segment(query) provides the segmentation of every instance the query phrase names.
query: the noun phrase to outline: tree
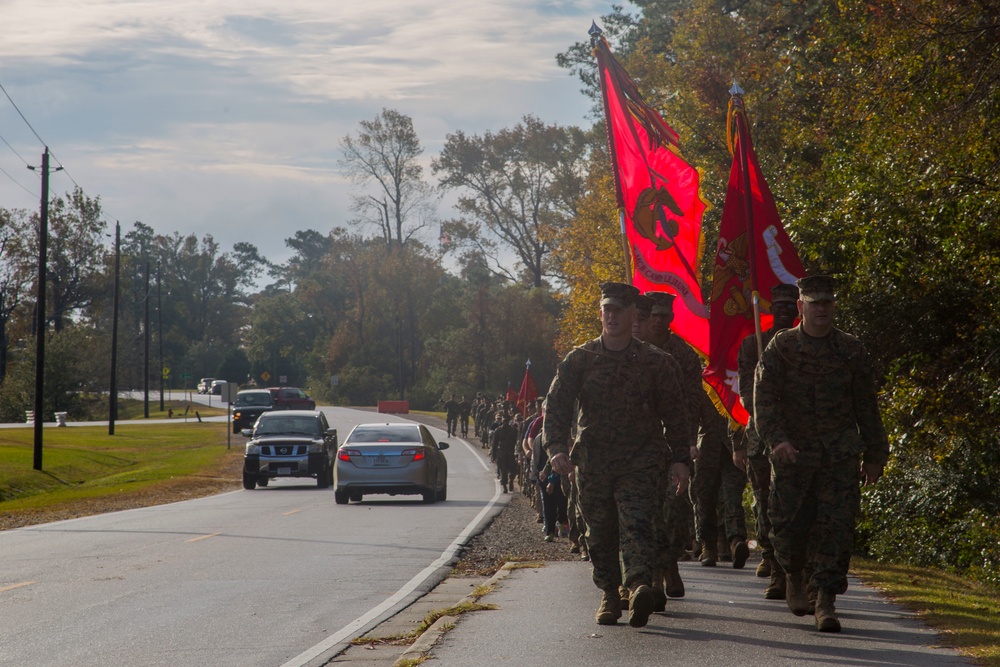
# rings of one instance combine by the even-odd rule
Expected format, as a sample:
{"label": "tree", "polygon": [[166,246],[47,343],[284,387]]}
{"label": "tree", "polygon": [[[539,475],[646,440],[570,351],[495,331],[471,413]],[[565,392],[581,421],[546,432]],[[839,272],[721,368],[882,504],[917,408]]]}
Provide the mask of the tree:
{"label": "tree", "polygon": [[[94,282],[103,267],[103,258],[106,252],[104,241],[106,225],[101,216],[100,198],[90,198],[78,187],[64,198],[54,196],[49,206],[48,270],[47,275],[51,309],[45,321],[51,321],[56,332],[62,331],[67,318],[76,310],[86,307],[94,297]],[[36,231],[38,223],[35,215]]]}
{"label": "tree", "polygon": [[28,297],[31,284],[34,279],[34,270],[37,260],[32,259],[26,237],[30,234],[31,226],[28,214],[22,210],[10,210],[0,209],[0,386],[7,376],[10,333],[13,319]]}
{"label": "tree", "polygon": [[494,239],[514,253],[534,287],[541,287],[546,276],[554,275],[548,256],[562,231],[575,214],[583,183],[582,166],[586,157],[586,139],[579,129],[547,125],[529,114],[513,128],[469,136],[460,131],[449,135],[440,156],[432,161],[432,169],[443,186],[464,191],[456,208],[470,220],[455,221],[443,229],[458,242],[473,245],[484,256],[489,257],[497,269],[514,279],[516,274],[503,267]]}
{"label": "tree", "polygon": [[410,117],[395,110],[384,108],[373,120],[361,121],[359,133],[345,136],[341,142],[342,157],[340,164],[352,181],[361,186],[373,186],[374,192],[354,196],[352,209],[357,215],[355,222],[362,224],[373,224],[380,230],[386,245],[403,245],[420,230],[428,225],[435,211],[432,188],[422,180],[422,167],[418,161],[423,151]]}

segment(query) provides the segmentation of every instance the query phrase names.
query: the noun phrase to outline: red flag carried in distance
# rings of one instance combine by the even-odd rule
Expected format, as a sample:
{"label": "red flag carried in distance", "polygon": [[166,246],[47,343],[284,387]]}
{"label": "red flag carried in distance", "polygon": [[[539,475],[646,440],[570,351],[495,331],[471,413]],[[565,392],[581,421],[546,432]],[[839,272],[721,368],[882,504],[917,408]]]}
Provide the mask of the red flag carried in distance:
{"label": "red flag carried in distance", "polygon": [[510,383],[509,382],[505,398],[505,400],[511,402],[512,404],[516,404],[518,397],[517,393],[515,392]]}
{"label": "red flag carried in distance", "polygon": [[[733,159],[721,221],[710,300],[711,322],[710,357],[704,376],[716,405],[727,412],[733,422],[746,425],[750,406],[742,406],[738,391],[738,350],[743,339],[755,331],[752,297],[754,289],[761,295],[761,312],[770,313],[771,288],[780,283],[792,284],[805,273],[794,246],[783,227],[773,198],[759,166],[749,133],[740,89],[734,85],[730,107],[728,129]],[[762,323],[762,329],[767,330],[771,319],[769,314]]]}
{"label": "red flag carried in distance", "polygon": [[517,399],[517,409],[522,415],[526,415],[528,405],[538,397],[538,391],[537,386],[530,372],[530,367],[526,365],[526,370]]}
{"label": "red flag carried in distance", "polygon": [[632,261],[632,284],[642,291],[666,291],[676,295],[672,328],[679,336],[706,356],[709,348],[708,318],[700,285],[699,263],[702,250],[702,219],[706,206],[699,193],[700,179],[698,171],[681,157],[676,132],[665,123],[658,112],[644,102],[634,81],[612,54],[596,25],[591,30],[600,77],[619,210]]}

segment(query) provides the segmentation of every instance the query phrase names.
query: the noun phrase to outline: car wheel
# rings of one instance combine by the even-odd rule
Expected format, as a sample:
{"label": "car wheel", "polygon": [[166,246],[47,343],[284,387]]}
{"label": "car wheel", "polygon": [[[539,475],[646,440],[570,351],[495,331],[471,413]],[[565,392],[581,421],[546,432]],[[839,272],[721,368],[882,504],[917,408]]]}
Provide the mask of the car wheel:
{"label": "car wheel", "polygon": [[256,477],[245,472],[243,474],[243,487],[248,490],[253,490],[256,486]]}
{"label": "car wheel", "polygon": [[433,504],[436,500],[436,493],[432,488],[431,490],[423,492],[422,493],[423,502],[426,504]]}
{"label": "car wheel", "polygon": [[331,472],[328,464],[324,464],[324,466],[317,476],[317,484],[318,488],[328,488],[331,484]]}
{"label": "car wheel", "polygon": [[437,494],[437,501],[445,501],[447,498],[447,482]]}
{"label": "car wheel", "polygon": [[260,476],[262,477],[258,478],[257,483],[260,487],[267,487],[269,482],[269,478],[266,476]]}
{"label": "car wheel", "polygon": [[363,499],[363,494],[357,492],[349,494],[349,499],[352,501],[357,502],[361,502]]}
{"label": "car wheel", "polygon": [[348,492],[344,491],[335,490],[334,494],[335,496],[335,503],[341,505],[348,504],[349,500]]}

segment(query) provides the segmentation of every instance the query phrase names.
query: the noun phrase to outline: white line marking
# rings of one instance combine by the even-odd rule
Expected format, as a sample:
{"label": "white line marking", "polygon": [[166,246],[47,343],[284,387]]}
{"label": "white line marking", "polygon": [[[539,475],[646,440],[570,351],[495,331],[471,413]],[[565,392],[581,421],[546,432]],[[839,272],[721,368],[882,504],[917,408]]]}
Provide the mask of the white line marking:
{"label": "white line marking", "polygon": [[[301,667],[333,647],[349,639],[361,629],[408,596],[436,571],[452,559],[460,547],[470,536],[480,521],[494,506],[501,495],[498,482],[495,486],[495,494],[489,502],[465,528],[437,559],[414,577],[388,599],[353,621],[331,636],[283,664],[281,667]],[[463,440],[466,445],[486,471],[490,469],[473,447]]]}

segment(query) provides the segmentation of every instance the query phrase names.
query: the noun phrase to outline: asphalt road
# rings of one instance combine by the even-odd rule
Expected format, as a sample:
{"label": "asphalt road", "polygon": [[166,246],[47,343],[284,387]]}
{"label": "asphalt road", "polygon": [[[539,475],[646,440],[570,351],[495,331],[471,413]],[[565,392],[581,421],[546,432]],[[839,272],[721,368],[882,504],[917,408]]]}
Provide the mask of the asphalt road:
{"label": "asphalt road", "polygon": [[[318,489],[311,479],[273,481],[267,488],[14,530],[0,533],[0,665],[100,667],[145,665],[290,666],[320,663],[350,639],[426,592],[446,574],[459,544],[484,520],[498,496],[494,477],[474,450],[454,439],[449,450],[449,501],[425,506],[418,496],[366,496],[364,504],[335,505],[331,489]],[[339,408],[322,408],[343,439],[355,423],[399,418]],[[443,441],[445,432],[432,429]]]}

